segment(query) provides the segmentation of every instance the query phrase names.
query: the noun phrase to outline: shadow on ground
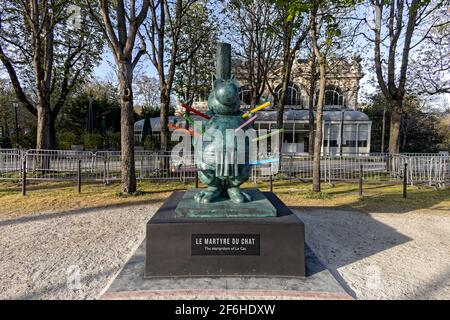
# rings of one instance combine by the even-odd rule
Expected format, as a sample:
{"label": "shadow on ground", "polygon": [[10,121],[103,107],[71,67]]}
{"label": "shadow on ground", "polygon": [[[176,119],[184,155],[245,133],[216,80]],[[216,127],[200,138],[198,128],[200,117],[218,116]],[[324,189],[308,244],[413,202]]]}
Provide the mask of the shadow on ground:
{"label": "shadow on ground", "polygon": [[[444,189],[435,190],[427,189],[420,189],[416,188],[409,190],[407,198],[403,198],[401,193],[384,192],[381,190],[377,193],[370,193],[370,191],[381,189],[383,186],[369,186],[365,188],[365,193],[362,198],[357,198],[357,188],[344,191],[331,192],[329,197],[320,198],[320,194],[315,198],[312,199],[319,203],[318,208],[333,208],[343,210],[354,210],[366,213],[407,213],[411,211],[423,209],[430,209],[450,214],[450,206],[441,203],[449,200],[450,194],[450,189]],[[292,191],[286,190],[278,191],[275,188],[274,191],[281,199],[285,200],[292,205]],[[347,203],[332,205],[333,201],[339,202],[339,195],[345,194],[354,196],[356,200]],[[306,203],[310,202],[311,198],[302,198],[302,194],[299,192],[299,198],[295,200],[296,204],[292,207],[302,209],[302,202]],[[320,199],[324,202],[324,206],[320,206]]]}
{"label": "shadow on ground", "polygon": [[350,211],[338,210],[334,208],[312,207],[291,207],[299,217],[305,224],[306,241],[311,248],[351,296],[355,297],[355,294],[350,287],[339,274],[338,269],[396,246],[401,245],[412,240],[410,237],[404,235],[393,228],[373,218],[368,214],[355,211]]}
{"label": "shadow on ground", "polygon": [[86,214],[97,211],[101,211],[107,209],[127,208],[136,206],[149,205],[164,201],[166,199],[160,198],[155,199],[146,199],[138,200],[130,202],[113,204],[109,205],[104,205],[92,207],[76,209],[58,212],[52,212],[35,215],[29,215],[0,221],[0,227],[18,224],[58,218],[62,218],[67,216],[80,215]]}

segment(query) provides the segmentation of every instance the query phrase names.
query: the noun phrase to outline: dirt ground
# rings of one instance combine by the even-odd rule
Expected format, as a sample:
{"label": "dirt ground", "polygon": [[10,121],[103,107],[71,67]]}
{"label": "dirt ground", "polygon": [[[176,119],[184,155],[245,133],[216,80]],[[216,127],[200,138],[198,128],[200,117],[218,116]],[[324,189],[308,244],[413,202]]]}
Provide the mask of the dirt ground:
{"label": "dirt ground", "polygon": [[[144,203],[105,206],[100,208],[77,209],[53,213],[38,213],[29,215],[4,217],[0,219],[0,299],[95,299],[119,270],[143,239],[145,223],[160,205],[159,200],[150,200]],[[358,299],[450,299],[450,215],[449,211],[423,209],[401,213],[364,213],[353,211],[324,208],[296,208],[296,212],[305,221],[307,242],[347,289]]]}

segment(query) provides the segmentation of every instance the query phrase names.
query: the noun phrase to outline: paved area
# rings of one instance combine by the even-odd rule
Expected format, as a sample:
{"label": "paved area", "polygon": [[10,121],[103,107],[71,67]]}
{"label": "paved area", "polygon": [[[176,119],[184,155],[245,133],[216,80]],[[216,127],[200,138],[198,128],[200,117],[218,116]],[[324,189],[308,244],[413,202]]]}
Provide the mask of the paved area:
{"label": "paved area", "polygon": [[143,239],[146,222],[160,205],[151,203],[147,205],[78,210],[59,213],[43,213],[0,221],[0,299],[95,299],[108,282],[120,269]]}
{"label": "paved area", "polygon": [[[78,210],[56,213],[39,213],[20,217],[0,218],[0,299],[97,299],[125,264],[144,238],[145,224],[160,204],[156,202],[138,205],[116,206]],[[450,299],[450,213],[442,210],[438,212],[426,210],[395,214],[387,213],[366,214],[355,212],[324,209],[302,209],[296,211],[306,224],[307,241],[313,250],[344,285],[357,299]]]}
{"label": "paved area", "polygon": [[352,298],[321,262],[308,246],[305,246],[306,266],[306,277],[238,277],[234,276],[218,277],[192,277],[158,278],[143,279],[145,264],[145,241],[144,241],[101,297],[103,299],[195,299],[199,298],[206,299],[333,299],[348,300]]}
{"label": "paved area", "polygon": [[420,210],[404,213],[378,213],[366,214],[355,212],[319,209],[321,210],[297,210],[299,217],[305,222],[307,242],[332,272],[340,276],[358,299],[450,299],[450,212],[442,210]]}

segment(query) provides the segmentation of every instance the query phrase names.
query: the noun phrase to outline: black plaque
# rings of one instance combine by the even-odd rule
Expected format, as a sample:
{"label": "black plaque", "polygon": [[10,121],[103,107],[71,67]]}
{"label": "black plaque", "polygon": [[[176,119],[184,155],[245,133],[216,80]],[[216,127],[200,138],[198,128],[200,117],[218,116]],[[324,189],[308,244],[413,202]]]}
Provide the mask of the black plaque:
{"label": "black plaque", "polygon": [[193,255],[251,255],[260,256],[260,234],[192,234],[191,253]]}

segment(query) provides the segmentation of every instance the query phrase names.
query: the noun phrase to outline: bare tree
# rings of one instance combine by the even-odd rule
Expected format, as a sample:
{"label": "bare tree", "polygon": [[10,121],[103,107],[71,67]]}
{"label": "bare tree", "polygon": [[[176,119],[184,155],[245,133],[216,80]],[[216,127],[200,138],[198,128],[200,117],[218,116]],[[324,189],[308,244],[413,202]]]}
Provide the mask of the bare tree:
{"label": "bare tree", "polygon": [[308,147],[308,151],[309,155],[313,155],[314,151],[315,121],[314,116],[315,96],[319,75],[317,59],[313,49],[313,45],[310,45],[309,63],[308,80],[308,105],[309,109],[308,116],[309,116],[308,121],[309,125],[308,126],[308,138],[309,142]]}
{"label": "bare tree", "polygon": [[[443,1],[422,1],[418,0],[406,1],[390,1],[372,0],[371,3],[374,9],[375,15],[375,21],[373,29],[374,33],[374,39],[366,38],[374,43],[374,57],[376,76],[378,84],[382,92],[388,101],[391,115],[390,124],[389,147],[389,153],[399,153],[400,141],[399,141],[403,102],[407,88],[408,70],[412,50],[417,47],[428,37],[431,30],[436,27],[436,20],[430,20],[432,13],[442,6]],[[386,48],[387,54],[383,54],[382,47]],[[387,10],[386,16],[383,10]],[[401,50],[401,54],[397,53]]]}
{"label": "bare tree", "polygon": [[266,81],[269,71],[273,69],[280,50],[279,39],[276,34],[272,31],[272,21],[273,17],[276,12],[275,5],[270,1],[229,1],[226,7],[226,14],[224,18],[226,29],[226,36],[229,41],[238,44],[233,48],[235,54],[243,63],[242,67],[243,73],[246,83],[245,89],[250,92],[250,101],[246,102],[252,105],[259,104],[262,96],[266,88]]}
{"label": "bare tree", "polygon": [[136,80],[135,81],[136,91],[135,89],[137,104],[138,102],[143,109],[155,109],[159,107],[160,94],[159,89],[159,82],[156,78],[143,74],[139,76],[135,76]]}
{"label": "bare tree", "polygon": [[[211,76],[215,71],[215,47],[214,43],[218,40],[218,25],[217,20],[212,11],[205,6],[200,4],[194,4],[186,13],[186,18],[192,22],[188,25],[184,24],[181,30],[181,36],[179,42],[180,48],[187,48],[196,45],[199,30],[209,30],[209,32],[205,32],[203,40],[196,51],[189,59],[182,63],[176,65],[174,80],[174,90],[178,98],[183,102],[191,106],[196,99],[205,99],[208,95],[211,89]],[[183,55],[187,56],[190,55],[190,51],[180,50],[180,58],[183,59]],[[189,122],[186,122],[186,127],[189,128]],[[186,111],[187,116],[190,113]]]}
{"label": "bare tree", "polygon": [[[283,125],[284,106],[286,95],[291,79],[292,67],[301,46],[305,40],[309,32],[308,19],[308,14],[304,9],[300,10],[296,10],[296,14],[292,14],[292,7],[298,4],[283,0],[276,2],[276,12],[274,21],[272,25],[272,32],[278,37],[280,48],[281,58],[266,78],[267,87],[274,98],[274,102],[277,112],[277,128],[282,129]],[[274,83],[271,79],[275,74],[280,81],[279,83]],[[282,149],[282,135],[280,135],[280,152]]]}
{"label": "bare tree", "polygon": [[209,30],[198,30],[196,39],[193,39],[189,47],[183,48],[180,45],[180,38],[182,34],[183,27],[191,24],[188,13],[191,7],[196,4],[206,5],[203,1],[195,0],[176,0],[172,1],[164,0],[154,0],[150,2],[150,19],[145,25],[145,33],[149,41],[151,47],[148,54],[151,61],[158,73],[160,88],[160,93],[161,151],[166,152],[169,148],[168,114],[170,105],[170,98],[174,82],[174,78],[177,65],[181,64],[191,59],[202,43]]}
{"label": "bare tree", "polygon": [[[318,84],[319,90],[315,105],[316,109],[313,160],[313,184],[312,188],[314,192],[319,192],[321,188],[320,181],[320,161],[323,131],[322,133],[323,112],[326,84],[326,76],[328,71],[327,56],[330,55],[330,51],[335,48],[342,34],[340,26],[341,18],[348,8],[352,6],[352,2],[347,1],[311,0],[306,8],[303,2],[295,0],[290,6],[290,10],[291,14],[296,14],[305,11],[309,13],[309,35],[311,42],[312,51],[315,57],[316,62],[310,62],[318,65],[319,73],[319,80]],[[333,63],[330,68],[333,69]]]}
{"label": "bare tree", "polygon": [[420,95],[424,95],[429,96],[450,93],[450,81],[449,77],[450,65],[450,11],[446,9],[444,13],[439,9],[439,16],[444,19],[441,24],[437,25],[430,31],[422,49],[412,60],[409,76],[411,80],[409,87],[410,89]]}
{"label": "bare tree", "polygon": [[[88,20],[78,17],[79,21],[73,25],[69,22],[73,14],[69,9],[73,1],[63,0],[32,0],[28,1],[8,0],[0,3],[0,59],[10,79],[18,99],[29,112],[37,117],[37,134],[36,149],[54,149],[56,145],[55,120],[68,97],[93,69],[99,58],[101,51],[102,43],[96,35],[97,31]],[[83,14],[83,8],[73,7],[79,9],[78,14]]]}
{"label": "bare tree", "polygon": [[321,51],[319,47],[318,33],[319,31],[317,19],[318,19],[320,1],[313,1],[313,5],[310,14],[310,32],[312,49],[317,60],[319,68],[319,92],[316,107],[316,128],[314,144],[313,173],[313,185],[312,187],[313,191],[318,192],[321,190],[320,179],[320,161],[322,137],[322,128],[323,110],[326,80],[326,56]]}
{"label": "bare tree", "polygon": [[132,88],[133,80],[133,72],[137,64],[142,56],[146,51],[144,42],[142,42],[140,50],[134,55],[135,41],[140,28],[148,14],[150,2],[149,0],[142,1],[140,10],[136,10],[136,0],[130,0],[129,1],[121,0],[112,1],[106,0],[98,0],[100,16],[90,1],[86,0],[92,16],[101,28],[115,59],[120,90],[121,118],[121,190],[125,193],[132,193],[136,191],[136,183],[134,153],[134,130],[133,107],[133,92]]}

